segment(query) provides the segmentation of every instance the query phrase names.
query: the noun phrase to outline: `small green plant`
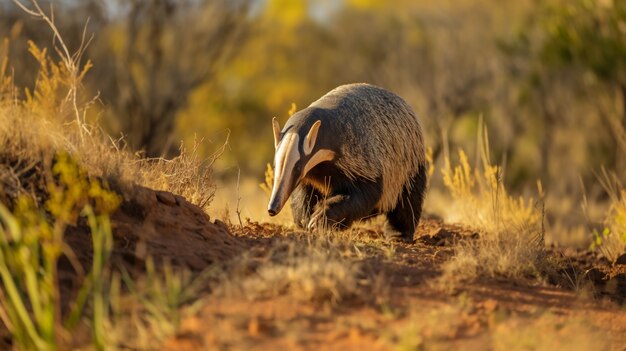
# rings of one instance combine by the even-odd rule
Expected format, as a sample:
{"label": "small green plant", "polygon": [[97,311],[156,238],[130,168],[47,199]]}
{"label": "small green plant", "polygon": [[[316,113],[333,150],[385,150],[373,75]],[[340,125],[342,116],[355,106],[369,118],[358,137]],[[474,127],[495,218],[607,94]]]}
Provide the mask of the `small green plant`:
{"label": "small green plant", "polygon": [[[104,349],[104,337],[101,327],[105,318],[106,304],[102,295],[102,278],[112,245],[111,229],[108,216],[119,204],[120,200],[115,194],[109,191],[97,180],[88,179],[76,164],[66,155],[60,155],[53,168],[53,176],[58,180],[49,184],[49,199],[45,204],[46,211],[39,208],[27,197],[20,197],[13,214],[4,206],[0,204],[0,276],[3,284],[0,290],[0,316],[12,335],[16,345],[21,349],[55,350],[71,344],[71,332],[77,325],[90,298],[93,310],[92,323],[94,347]],[[61,314],[61,298],[58,288],[57,262],[61,256],[70,254],[71,249],[64,243],[63,237],[67,225],[76,223],[81,215],[87,218],[93,241],[93,265],[79,292],[77,300],[72,304],[70,312],[64,320]]]}
{"label": "small green plant", "polygon": [[56,320],[57,308],[54,302],[59,300],[55,284],[55,269],[56,261],[61,251],[61,243],[54,242],[55,236],[51,229],[41,217],[35,215],[35,223],[31,223],[27,226],[22,223],[26,218],[19,219],[11,214],[4,206],[0,204],[0,218],[2,222],[0,229],[0,274],[2,279],[1,314],[4,323],[8,328],[17,346],[23,349],[34,349],[45,350],[54,349],[58,333]]}
{"label": "small green plant", "polygon": [[594,229],[594,241],[591,246],[591,249],[597,249],[608,259],[613,262],[622,254],[626,251],[626,192],[616,176],[610,175],[604,170],[603,175],[600,179],[611,200],[611,204],[604,220],[604,227],[601,233]]}
{"label": "small green plant", "polygon": [[203,289],[208,287],[208,280],[215,275],[214,268],[210,268],[198,274],[194,274],[186,268],[173,266],[168,260],[157,265],[151,257],[146,260],[146,272],[139,277],[132,276],[128,271],[122,270],[121,279],[115,280],[117,285],[124,284],[128,289],[128,293],[120,294],[111,294],[114,298],[111,306],[113,311],[110,320],[110,334],[115,335],[115,343],[133,349],[159,349],[163,341],[179,332],[182,320],[194,314],[202,307],[202,300],[198,299]]}

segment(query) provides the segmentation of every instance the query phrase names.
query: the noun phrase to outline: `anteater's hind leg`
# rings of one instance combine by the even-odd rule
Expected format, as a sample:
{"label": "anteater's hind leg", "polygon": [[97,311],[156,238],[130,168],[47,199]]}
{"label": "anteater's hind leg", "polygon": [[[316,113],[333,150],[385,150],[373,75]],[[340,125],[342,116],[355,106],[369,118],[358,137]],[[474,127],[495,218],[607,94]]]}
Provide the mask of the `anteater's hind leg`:
{"label": "anteater's hind leg", "polygon": [[418,172],[411,180],[411,190],[406,186],[401,197],[395,208],[386,214],[388,220],[385,233],[388,238],[398,238],[404,241],[412,242],[415,230],[420,220],[427,181],[426,166],[419,166]]}
{"label": "anteater's hind leg", "polygon": [[312,214],[316,207],[318,202],[322,200],[322,194],[313,187],[306,184],[300,184],[293,192],[291,196],[291,206],[294,222],[299,228],[305,228],[309,222]]}

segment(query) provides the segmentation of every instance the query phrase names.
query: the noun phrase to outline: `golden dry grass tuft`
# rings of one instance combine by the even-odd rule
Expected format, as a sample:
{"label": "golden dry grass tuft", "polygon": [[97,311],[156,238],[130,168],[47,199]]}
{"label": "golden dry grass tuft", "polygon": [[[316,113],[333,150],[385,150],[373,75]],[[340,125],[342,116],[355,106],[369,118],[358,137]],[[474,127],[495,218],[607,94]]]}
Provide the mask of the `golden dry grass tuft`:
{"label": "golden dry grass tuft", "polygon": [[334,305],[346,299],[368,300],[382,294],[380,282],[374,277],[370,277],[363,271],[358,253],[353,246],[349,245],[338,237],[318,237],[298,238],[298,233],[289,234],[259,252],[251,251],[220,274],[220,282],[215,293],[220,296],[239,297],[251,300],[267,299],[285,295],[299,301]]}
{"label": "golden dry grass tuft", "polygon": [[479,136],[481,165],[473,168],[469,165],[467,155],[459,149],[459,165],[452,166],[450,157],[446,157],[446,165],[442,171],[444,184],[450,194],[452,205],[445,216],[448,222],[456,222],[479,231],[479,237],[474,240],[463,240],[458,243],[454,257],[444,265],[443,282],[456,282],[473,279],[482,276],[492,277],[501,276],[516,278],[526,276],[533,276],[544,270],[546,264],[544,252],[542,213],[535,206],[535,200],[512,196],[507,192],[502,179],[502,171],[500,167],[493,165],[490,159],[487,130],[483,128]]}

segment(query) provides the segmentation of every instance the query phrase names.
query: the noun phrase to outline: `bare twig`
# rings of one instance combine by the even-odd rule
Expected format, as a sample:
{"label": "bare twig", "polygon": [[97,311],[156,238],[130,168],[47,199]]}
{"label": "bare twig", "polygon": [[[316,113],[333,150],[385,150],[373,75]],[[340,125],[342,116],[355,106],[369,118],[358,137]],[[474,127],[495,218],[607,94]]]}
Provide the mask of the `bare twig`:
{"label": "bare twig", "polygon": [[544,192],[542,184],[540,180],[537,181],[537,186],[539,198],[539,200],[541,203],[541,231],[539,237],[539,244],[541,248],[545,247],[545,192]]}
{"label": "bare twig", "polygon": [[83,73],[90,66],[86,66],[81,69],[81,60],[86,49],[93,39],[93,33],[87,40],[87,25],[89,20],[85,23],[79,48],[72,55],[55,24],[53,7],[50,5],[50,15],[46,14],[39,4],[37,0],[30,0],[34,9],[29,8],[18,0],[12,0],[18,7],[26,13],[32,16],[43,20],[53,32],[53,44],[54,48],[71,77],[71,81],[69,90],[66,96],[66,101],[70,103],[74,112],[76,121],[82,138],[84,132],[90,135],[91,133],[87,127],[84,118],[84,112],[81,119],[81,109],[78,105],[77,93]]}
{"label": "bare twig", "polygon": [[240,202],[241,198],[240,193],[240,184],[241,168],[238,168],[237,188],[236,189],[237,198],[236,207],[236,211],[239,223],[242,228],[243,226],[241,216]]}

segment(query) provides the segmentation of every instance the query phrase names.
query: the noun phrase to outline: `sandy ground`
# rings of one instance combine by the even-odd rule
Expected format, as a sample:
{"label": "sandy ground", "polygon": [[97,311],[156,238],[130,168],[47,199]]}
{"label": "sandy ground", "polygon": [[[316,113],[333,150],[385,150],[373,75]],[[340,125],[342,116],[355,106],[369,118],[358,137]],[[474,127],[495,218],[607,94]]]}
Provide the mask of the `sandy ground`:
{"label": "sandy ground", "polygon": [[[398,349],[411,350],[439,349],[470,350],[482,349],[507,350],[563,349],[572,350],[623,350],[626,343],[626,265],[611,265],[595,254],[574,250],[548,249],[547,254],[564,269],[544,278],[515,279],[490,278],[449,286],[441,285],[442,265],[454,255],[455,246],[459,240],[477,240],[479,234],[459,226],[443,224],[439,219],[423,219],[417,231],[415,243],[389,243],[384,240],[378,222],[364,224],[338,236],[341,240],[328,240],[332,250],[358,266],[355,284],[358,289],[337,299],[304,299],[293,291],[279,291],[270,295],[247,297],[238,294],[218,293],[240,262],[252,262],[244,276],[253,278],[267,264],[276,264],[276,244],[307,249],[317,234],[299,232],[283,225],[247,221],[229,224],[209,216],[181,197],[137,187],[112,218],[114,241],[112,261],[116,267],[124,267],[140,278],[148,255],[158,262],[166,261],[194,272],[201,272],[216,266],[224,267],[226,279],[211,281],[197,298],[200,308],[192,315],[183,320],[177,333],[164,342],[164,349],[175,350],[229,349],[376,350]],[[66,238],[85,270],[91,265],[91,240],[85,223],[68,230]],[[59,264],[61,291],[66,302],[73,298],[79,278],[72,265],[62,260]],[[580,286],[568,285],[566,277],[575,277]],[[11,344],[4,331],[4,346]],[[323,251],[318,261],[326,260]]]}

